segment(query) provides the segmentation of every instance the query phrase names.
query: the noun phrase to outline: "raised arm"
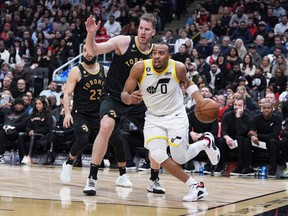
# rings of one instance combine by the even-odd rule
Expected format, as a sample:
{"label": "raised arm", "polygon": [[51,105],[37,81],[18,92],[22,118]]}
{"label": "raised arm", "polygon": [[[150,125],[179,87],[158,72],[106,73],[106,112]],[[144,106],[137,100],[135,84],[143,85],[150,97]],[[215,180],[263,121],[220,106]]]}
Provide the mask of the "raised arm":
{"label": "raised arm", "polygon": [[191,95],[191,97],[195,99],[196,101],[197,102],[202,100],[203,98],[199,91],[199,90],[196,84],[188,78],[186,71],[186,68],[184,64],[180,62],[177,61],[176,64],[176,72],[177,76],[180,81],[180,84],[183,85],[186,90],[187,93]]}
{"label": "raised arm", "polygon": [[137,104],[141,102],[142,100],[142,96],[141,89],[134,91],[137,85],[137,84],[141,79],[143,74],[144,68],[144,62],[142,61],[138,61],[140,62],[135,63],[131,69],[130,74],[127,80],[126,81],[124,88],[121,94],[121,99],[123,102],[124,103],[128,105],[133,104]]}
{"label": "raised arm", "polygon": [[96,33],[99,29],[101,24],[100,20],[96,25],[95,19],[91,14],[85,23],[87,34],[86,38],[87,50],[88,53],[93,56],[110,52],[115,50],[117,54],[121,54],[125,52],[130,42],[130,36],[122,35],[117,36],[112,38],[105,42],[100,43],[96,43],[95,39]]}

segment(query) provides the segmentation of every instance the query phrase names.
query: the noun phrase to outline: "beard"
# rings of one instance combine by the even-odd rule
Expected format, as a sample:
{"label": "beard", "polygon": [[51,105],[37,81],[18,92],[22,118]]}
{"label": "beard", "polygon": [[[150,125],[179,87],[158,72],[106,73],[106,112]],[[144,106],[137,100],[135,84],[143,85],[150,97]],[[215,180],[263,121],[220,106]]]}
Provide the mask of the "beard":
{"label": "beard", "polygon": [[97,56],[95,56],[90,60],[86,59],[88,58],[83,57],[83,62],[88,65],[92,65],[95,64],[96,60],[97,60]]}

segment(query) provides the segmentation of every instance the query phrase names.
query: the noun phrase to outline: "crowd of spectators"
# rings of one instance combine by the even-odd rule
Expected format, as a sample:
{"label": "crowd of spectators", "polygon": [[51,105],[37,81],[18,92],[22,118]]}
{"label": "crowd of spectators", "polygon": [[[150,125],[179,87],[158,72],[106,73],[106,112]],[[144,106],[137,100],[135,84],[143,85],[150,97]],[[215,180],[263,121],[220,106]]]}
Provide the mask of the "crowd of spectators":
{"label": "crowd of spectators", "polygon": [[[117,0],[71,1],[67,0],[57,1],[26,1],[15,0],[1,2],[0,39],[1,70],[0,75],[2,98],[0,108],[6,110],[13,106],[13,99],[26,96],[37,97],[34,93],[32,77],[35,75],[47,78],[51,83],[53,71],[69,59],[78,55],[80,46],[84,41],[86,36],[85,21],[91,13],[97,20],[101,20],[101,28],[97,33],[95,40],[100,43],[120,34],[136,35],[139,22],[140,15],[146,12],[153,13],[158,21],[157,28],[158,36],[154,42],[164,41],[171,44],[172,59],[183,62],[186,66],[188,75],[199,87],[202,95],[217,100],[219,104],[220,114],[217,120],[218,131],[214,133],[215,137],[224,139],[219,143],[226,143],[229,147],[231,138],[225,139],[221,130],[221,122],[224,116],[225,110],[232,110],[236,99],[240,97],[244,99],[244,107],[249,115],[264,115],[261,108],[261,103],[273,103],[272,114],[281,116],[281,128],[285,128],[287,123],[285,111],[288,100],[288,69],[287,64],[288,32],[287,13],[288,5],[286,1],[274,0],[240,0],[218,1],[208,0],[196,3],[192,14],[188,15],[185,6],[187,1],[163,1],[151,0],[141,1]],[[186,22],[175,31],[169,30],[162,34],[166,24],[175,19],[180,19],[181,15],[186,15]],[[285,142],[274,137],[275,130],[271,139],[276,139],[278,148],[272,150],[268,147],[268,154],[285,152]],[[246,174],[250,172],[251,164],[243,164],[233,173]],[[188,114],[193,108],[194,101],[183,93]],[[260,137],[255,132],[256,122],[246,135],[251,141],[252,137]],[[275,176],[275,154],[269,167],[270,176]],[[203,133],[201,123],[198,122],[200,126],[197,133]],[[55,91],[53,81],[49,91]],[[59,106],[59,94],[56,99]],[[285,174],[288,178],[288,168]],[[223,170],[219,165],[218,170]],[[236,106],[241,107],[241,103]]]}
{"label": "crowd of spectators", "polygon": [[[12,143],[9,149],[18,143],[20,159],[25,164],[31,164],[32,147],[28,149],[26,145],[33,143],[34,140],[47,138],[55,125],[59,128],[63,111],[60,97],[63,83],[58,83],[53,80],[53,71],[80,53],[81,45],[85,42],[86,36],[85,22],[90,15],[94,16],[97,21],[101,20],[101,28],[97,33],[95,40],[100,43],[120,34],[131,35],[136,35],[139,23],[139,17],[146,12],[153,13],[158,21],[157,28],[159,33],[165,28],[165,24],[170,22],[175,18],[179,19],[185,8],[185,1],[160,1],[148,0],[144,1],[108,0],[101,1],[97,0],[56,0],[49,1],[17,0],[5,1],[0,1],[0,69],[0,141],[1,145],[0,154],[0,163],[4,163],[4,150]],[[37,120],[38,111],[42,113],[53,113],[53,122],[49,116],[47,125],[36,124],[31,128],[31,121]],[[43,83],[45,79],[49,84],[47,90]],[[33,141],[28,141],[29,136]],[[38,79],[42,85],[39,84]]]}

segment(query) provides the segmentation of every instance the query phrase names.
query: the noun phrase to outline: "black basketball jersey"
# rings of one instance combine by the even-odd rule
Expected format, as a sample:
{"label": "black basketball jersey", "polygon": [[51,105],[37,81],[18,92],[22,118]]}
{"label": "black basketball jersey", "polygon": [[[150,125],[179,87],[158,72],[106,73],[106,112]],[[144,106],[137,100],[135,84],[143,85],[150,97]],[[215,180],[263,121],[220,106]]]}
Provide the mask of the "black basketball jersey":
{"label": "black basketball jersey", "polygon": [[124,87],[126,81],[130,73],[130,71],[133,65],[138,61],[147,59],[151,57],[152,49],[153,48],[151,45],[151,49],[147,53],[143,53],[137,45],[135,36],[131,36],[131,41],[128,48],[124,54],[120,55],[115,54],[113,57],[112,62],[109,69],[107,79],[105,83],[105,86],[104,91],[117,98],[120,100],[120,95]]}
{"label": "black basketball jersey", "polygon": [[76,85],[74,90],[73,103],[73,112],[91,116],[92,115],[97,115],[99,114],[100,102],[100,98],[102,94],[103,88],[104,88],[105,74],[103,65],[96,63],[99,64],[98,70],[96,74],[92,74],[90,73],[86,70],[85,69],[82,64],[79,64],[78,67],[80,71],[81,75],[81,79],[79,81]]}

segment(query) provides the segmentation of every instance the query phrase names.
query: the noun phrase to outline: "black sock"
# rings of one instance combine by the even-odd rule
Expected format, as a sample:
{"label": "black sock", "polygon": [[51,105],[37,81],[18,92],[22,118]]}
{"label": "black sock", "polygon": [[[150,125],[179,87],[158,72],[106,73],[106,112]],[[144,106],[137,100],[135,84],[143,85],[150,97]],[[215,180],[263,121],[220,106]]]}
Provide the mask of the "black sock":
{"label": "black sock", "polygon": [[74,161],[75,160],[70,159],[70,158],[69,156],[66,162],[66,164],[68,164],[73,165]]}
{"label": "black sock", "polygon": [[123,174],[126,174],[126,167],[119,167],[119,172],[121,177]]}
{"label": "black sock", "polygon": [[159,170],[157,169],[152,169],[151,167],[151,175],[150,180],[154,181],[159,180]]}
{"label": "black sock", "polygon": [[90,172],[88,178],[91,178],[92,176],[92,179],[97,180],[98,178],[97,179],[98,172],[100,165],[92,164],[91,162],[90,167]]}

